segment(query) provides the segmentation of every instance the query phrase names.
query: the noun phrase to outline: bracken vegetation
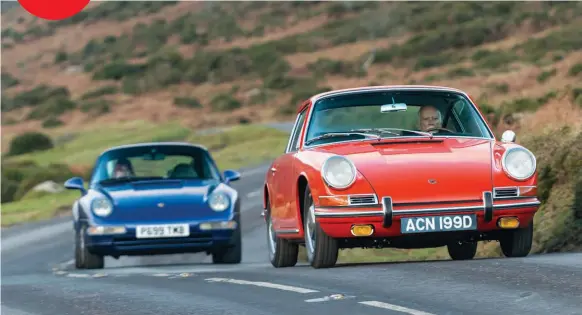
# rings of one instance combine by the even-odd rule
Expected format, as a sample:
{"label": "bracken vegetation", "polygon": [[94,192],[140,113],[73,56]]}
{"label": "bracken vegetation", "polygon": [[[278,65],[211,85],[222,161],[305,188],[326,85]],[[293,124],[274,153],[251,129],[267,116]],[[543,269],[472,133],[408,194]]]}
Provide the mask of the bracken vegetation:
{"label": "bracken vegetation", "polygon": [[[23,160],[15,153],[41,149],[26,144],[13,151],[9,140],[31,137],[22,133],[41,131],[56,140],[75,131],[130,120],[142,120],[157,124],[177,120],[186,130],[276,119],[293,119],[298,104],[311,95],[333,89],[367,85],[402,84],[430,84],[456,87],[469,91],[498,136],[506,129],[516,130],[519,141],[538,155],[541,207],[535,239],[535,252],[581,249],[582,201],[581,167],[582,84],[582,2],[335,2],[303,1],[270,3],[266,2],[116,2],[92,4],[81,13],[67,21],[51,22],[37,20],[22,12],[3,14],[2,45],[2,139],[6,160]],[[418,258],[448,257],[440,251],[397,251],[383,250],[364,254],[365,259],[391,260],[409,257],[411,252]],[[3,174],[3,202],[19,199],[31,185],[18,180],[25,175]],[[183,138],[187,132],[165,129],[166,134],[147,134],[151,138]],[[22,156],[42,156],[44,160],[59,160],[55,148]],[[25,173],[38,166],[15,164],[10,167]],[[497,248],[485,245],[482,255],[498,255]],[[104,146],[115,141],[104,136],[98,143]],[[358,251],[351,251],[341,259],[359,257]]]}

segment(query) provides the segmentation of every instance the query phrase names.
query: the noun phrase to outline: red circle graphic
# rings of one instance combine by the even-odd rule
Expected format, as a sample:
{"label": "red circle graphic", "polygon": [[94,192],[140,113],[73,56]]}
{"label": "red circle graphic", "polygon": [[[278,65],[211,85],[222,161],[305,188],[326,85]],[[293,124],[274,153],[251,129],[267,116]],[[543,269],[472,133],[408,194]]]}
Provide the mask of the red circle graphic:
{"label": "red circle graphic", "polygon": [[80,12],[89,4],[90,0],[49,0],[51,1],[43,0],[17,0],[23,8],[31,14],[42,19],[53,20],[61,20],[72,17],[74,15]]}

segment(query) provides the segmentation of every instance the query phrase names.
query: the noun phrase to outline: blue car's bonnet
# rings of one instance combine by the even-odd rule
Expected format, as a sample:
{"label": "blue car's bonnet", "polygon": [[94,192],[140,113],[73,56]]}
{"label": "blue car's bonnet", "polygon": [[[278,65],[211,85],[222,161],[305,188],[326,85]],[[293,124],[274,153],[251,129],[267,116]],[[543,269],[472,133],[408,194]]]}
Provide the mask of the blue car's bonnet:
{"label": "blue car's bonnet", "polygon": [[95,188],[113,201],[114,209],[112,213],[104,219],[99,219],[112,223],[145,223],[172,222],[184,220],[203,220],[224,217],[227,213],[215,212],[207,205],[207,197],[220,183],[215,180],[154,180],[148,181],[122,183],[114,185],[99,186]]}

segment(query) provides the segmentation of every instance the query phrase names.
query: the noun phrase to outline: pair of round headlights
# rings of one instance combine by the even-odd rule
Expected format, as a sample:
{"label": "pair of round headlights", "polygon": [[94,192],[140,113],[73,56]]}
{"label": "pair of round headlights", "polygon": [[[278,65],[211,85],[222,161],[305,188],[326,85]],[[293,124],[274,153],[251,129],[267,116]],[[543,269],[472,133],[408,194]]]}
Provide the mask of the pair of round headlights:
{"label": "pair of round headlights", "polygon": [[[322,178],[330,186],[337,189],[345,189],[354,183],[356,179],[357,171],[355,166],[348,158],[337,155],[328,158],[323,164],[321,171]],[[515,147],[507,150],[502,158],[502,165],[504,170],[508,175],[517,180],[524,180],[529,178],[535,173],[536,167],[536,160],[534,155],[527,149],[519,147]]]}
{"label": "pair of round headlights", "polygon": [[[219,212],[225,211],[230,205],[230,201],[229,197],[225,193],[219,192],[215,192],[210,195],[208,199],[208,204],[210,208],[214,211]],[[93,212],[98,216],[103,217],[110,215],[113,210],[113,206],[109,199],[104,197],[100,197],[93,200],[92,205]]]}

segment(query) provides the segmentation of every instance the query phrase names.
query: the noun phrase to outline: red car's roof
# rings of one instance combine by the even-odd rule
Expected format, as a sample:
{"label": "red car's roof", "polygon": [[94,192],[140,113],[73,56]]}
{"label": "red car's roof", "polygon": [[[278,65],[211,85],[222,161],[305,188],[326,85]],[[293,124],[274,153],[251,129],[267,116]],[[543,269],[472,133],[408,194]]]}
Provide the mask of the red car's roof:
{"label": "red car's roof", "polygon": [[312,101],[323,97],[336,94],[340,94],[348,92],[366,91],[373,90],[381,90],[404,89],[418,89],[435,90],[439,90],[455,92],[459,93],[466,94],[466,92],[461,90],[449,87],[444,86],[426,85],[385,85],[383,86],[366,86],[353,88],[339,89],[321,93],[313,96],[311,98]]}

